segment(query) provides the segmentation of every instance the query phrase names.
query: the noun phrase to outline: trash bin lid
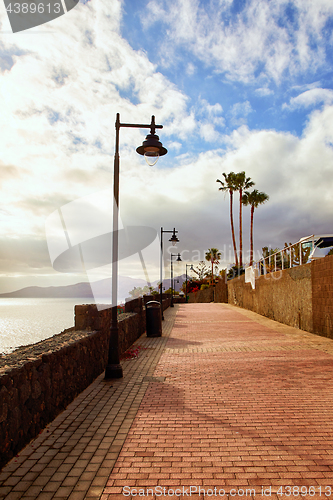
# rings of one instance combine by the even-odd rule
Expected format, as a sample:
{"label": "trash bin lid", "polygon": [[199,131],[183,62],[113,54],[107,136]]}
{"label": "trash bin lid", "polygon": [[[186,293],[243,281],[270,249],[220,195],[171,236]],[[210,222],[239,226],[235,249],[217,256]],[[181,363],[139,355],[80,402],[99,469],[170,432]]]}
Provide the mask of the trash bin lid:
{"label": "trash bin lid", "polygon": [[160,302],[156,301],[150,301],[146,303],[146,308],[149,305],[151,305],[151,307],[156,307],[157,304],[160,308],[161,303],[160,305]]}

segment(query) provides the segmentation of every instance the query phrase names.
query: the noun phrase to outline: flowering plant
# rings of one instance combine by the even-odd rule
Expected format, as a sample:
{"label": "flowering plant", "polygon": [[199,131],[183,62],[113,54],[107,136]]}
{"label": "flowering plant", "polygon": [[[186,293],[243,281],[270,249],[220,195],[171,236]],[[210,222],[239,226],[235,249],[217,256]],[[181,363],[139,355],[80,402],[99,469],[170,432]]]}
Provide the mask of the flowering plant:
{"label": "flowering plant", "polygon": [[121,355],[121,359],[133,359],[138,358],[139,354],[139,353],[141,350],[145,350],[146,348],[139,345],[135,347],[133,346],[126,351]]}

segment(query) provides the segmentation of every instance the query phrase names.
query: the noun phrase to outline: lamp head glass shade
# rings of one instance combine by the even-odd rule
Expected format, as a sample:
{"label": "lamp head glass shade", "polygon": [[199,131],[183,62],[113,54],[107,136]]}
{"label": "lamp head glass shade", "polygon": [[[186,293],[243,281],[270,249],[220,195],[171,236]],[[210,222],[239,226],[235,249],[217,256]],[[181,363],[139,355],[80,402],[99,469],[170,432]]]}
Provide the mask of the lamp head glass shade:
{"label": "lamp head glass shade", "polygon": [[147,151],[144,153],[144,157],[146,161],[149,166],[154,166],[157,162],[159,158],[159,153],[155,151]]}
{"label": "lamp head glass shade", "polygon": [[176,235],[176,230],[174,227],[172,236],[169,240],[172,244],[174,247],[179,241],[179,240],[177,236]]}
{"label": "lamp head glass shade", "polygon": [[167,153],[167,149],[163,147],[162,143],[159,141],[159,137],[155,134],[148,134],[145,140],[142,145],[136,149],[137,153],[144,156],[148,164],[151,166],[155,165],[159,157],[164,155]]}
{"label": "lamp head glass shade", "polygon": [[180,256],[180,254],[178,254],[177,262],[181,262],[182,260]]}
{"label": "lamp head glass shade", "polygon": [[172,244],[174,247],[179,241],[179,240],[175,234],[173,234],[171,238],[169,240]]}

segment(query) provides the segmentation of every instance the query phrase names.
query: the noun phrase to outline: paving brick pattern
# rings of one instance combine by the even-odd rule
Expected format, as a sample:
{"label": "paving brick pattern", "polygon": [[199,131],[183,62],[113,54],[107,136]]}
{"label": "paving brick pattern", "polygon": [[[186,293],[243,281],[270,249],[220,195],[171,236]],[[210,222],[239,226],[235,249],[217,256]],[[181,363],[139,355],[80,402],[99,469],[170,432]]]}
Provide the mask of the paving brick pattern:
{"label": "paving brick pattern", "polygon": [[155,338],[140,337],[131,351],[138,350],[138,358],[122,360],[124,375],[122,380],[104,381],[104,373],[77,398],[33,441],[0,471],[0,499],[11,500],[25,499],[36,500],[68,500],[99,499],[132,424],[144,395],[153,377],[154,370],[172,329],[177,308],[166,310],[163,325],[163,337]]}
{"label": "paving brick pattern", "polygon": [[144,498],[161,498],[160,491],[168,498],[187,498],[191,487],[192,498],[308,498],[323,499],[333,497],[333,341],[280,324],[226,304],[180,304],[173,330],[154,373],[161,381],[151,382],[100,500],[132,498],[145,494]]}
{"label": "paving brick pattern", "polygon": [[102,375],[0,472],[0,498],[6,500],[26,499],[113,500],[128,498],[185,498],[198,499],[217,498],[324,499],[333,497],[333,341],[277,323],[254,313],[226,304],[185,304],[166,311],[162,338],[140,337],[133,348],[138,350],[138,358],[123,360],[124,379],[106,382]]}

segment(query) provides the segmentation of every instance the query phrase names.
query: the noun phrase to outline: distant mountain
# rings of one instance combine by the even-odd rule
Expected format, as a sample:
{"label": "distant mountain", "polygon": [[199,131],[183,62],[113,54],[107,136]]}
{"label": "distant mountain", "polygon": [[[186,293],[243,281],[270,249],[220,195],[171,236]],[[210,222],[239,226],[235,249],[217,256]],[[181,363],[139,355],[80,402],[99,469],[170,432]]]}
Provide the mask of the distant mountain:
{"label": "distant mountain", "polygon": [[72,298],[92,298],[93,296],[91,288],[89,283],[79,283],[74,285],[62,286],[54,287],[56,286],[46,287],[32,286],[8,293],[0,294],[0,298]]}
{"label": "distant mountain", "polygon": [[[34,286],[26,287],[16,291],[0,294],[0,299],[3,298],[85,298],[94,300],[94,297],[91,286],[89,282],[82,282],[73,285],[42,287]],[[136,279],[128,277],[119,276],[118,287],[118,298],[124,298],[129,297],[129,291],[133,290],[134,287],[140,287],[142,288],[147,285],[146,281],[142,279]],[[108,296],[111,288],[111,279],[105,279],[93,283],[94,291],[98,291],[99,296],[105,297]],[[175,277],[175,290],[179,291],[182,284],[185,280],[185,275],[179,277]],[[171,287],[171,279],[167,279],[163,281],[163,287],[165,290]],[[157,280],[151,284],[153,288],[157,290]]]}

